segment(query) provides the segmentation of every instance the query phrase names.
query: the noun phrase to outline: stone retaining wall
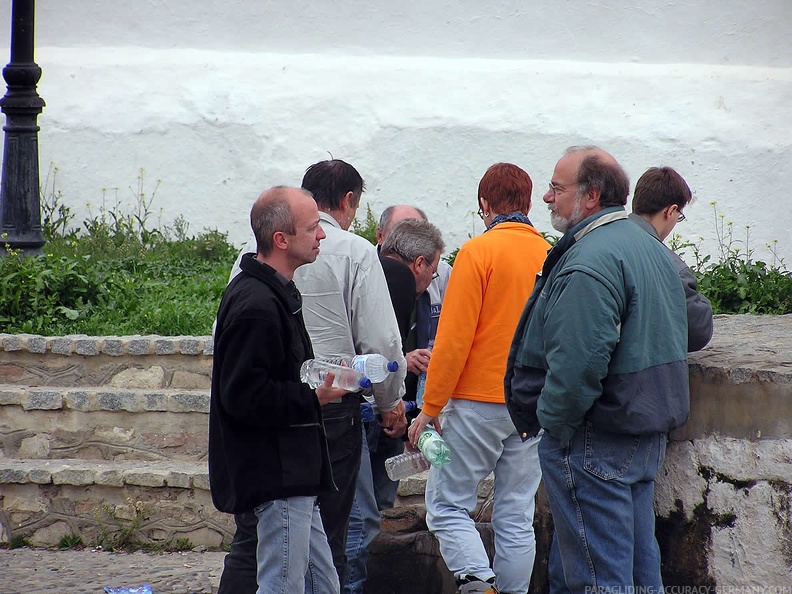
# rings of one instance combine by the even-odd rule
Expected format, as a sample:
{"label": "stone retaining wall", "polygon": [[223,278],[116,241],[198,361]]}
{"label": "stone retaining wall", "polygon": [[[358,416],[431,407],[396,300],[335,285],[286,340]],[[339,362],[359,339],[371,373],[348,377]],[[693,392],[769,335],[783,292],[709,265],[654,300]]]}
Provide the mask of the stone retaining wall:
{"label": "stone retaining wall", "polygon": [[[97,423],[105,434],[128,435],[127,455],[133,455],[142,425],[157,426],[157,415],[173,415],[158,428],[163,431],[174,419],[192,417],[190,431],[199,434],[206,421],[206,402],[212,350],[210,338],[129,337],[119,338],[0,336],[0,383],[11,384],[0,388],[0,494],[0,539],[5,539],[21,525],[43,543],[69,530],[98,535],[103,528],[96,511],[113,510],[107,518],[122,518],[139,502],[149,515],[143,526],[148,537],[159,542],[189,534],[194,543],[216,544],[231,537],[230,517],[213,511],[205,482],[204,459],[176,461],[177,467],[167,468],[168,457],[180,455],[176,449],[159,460],[137,461],[159,469],[147,475],[125,458],[123,439],[94,457],[108,460],[71,461],[76,471],[70,475],[53,460],[41,467],[41,439],[53,440],[53,425],[71,426],[92,415],[106,415]],[[668,586],[785,587],[792,581],[792,316],[716,316],[714,337],[707,349],[690,355],[691,419],[672,436],[656,495],[657,533],[663,556],[664,578]],[[397,507],[383,514],[383,533],[372,546],[370,593],[454,592],[433,537],[426,530],[422,497],[426,477],[419,475],[401,482]],[[540,488],[536,514],[537,559],[531,593],[547,592],[546,561],[553,526],[543,492]],[[480,484],[480,504],[475,513],[486,541],[492,551],[488,495],[492,484]],[[23,427],[22,417],[39,415],[36,423]],[[116,476],[116,488],[102,483],[105,477]],[[19,450],[31,458],[19,468]],[[102,464],[119,464],[115,472]]]}

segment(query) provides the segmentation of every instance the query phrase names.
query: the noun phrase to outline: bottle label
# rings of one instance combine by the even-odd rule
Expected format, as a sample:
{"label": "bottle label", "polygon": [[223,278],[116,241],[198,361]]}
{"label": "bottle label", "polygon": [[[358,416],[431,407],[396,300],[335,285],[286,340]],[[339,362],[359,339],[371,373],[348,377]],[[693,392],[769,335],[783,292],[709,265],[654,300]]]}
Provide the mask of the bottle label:
{"label": "bottle label", "polygon": [[439,437],[439,435],[436,430],[427,426],[420,436],[417,442],[417,446],[419,450],[423,451],[424,445],[427,441],[433,440],[436,436]]}

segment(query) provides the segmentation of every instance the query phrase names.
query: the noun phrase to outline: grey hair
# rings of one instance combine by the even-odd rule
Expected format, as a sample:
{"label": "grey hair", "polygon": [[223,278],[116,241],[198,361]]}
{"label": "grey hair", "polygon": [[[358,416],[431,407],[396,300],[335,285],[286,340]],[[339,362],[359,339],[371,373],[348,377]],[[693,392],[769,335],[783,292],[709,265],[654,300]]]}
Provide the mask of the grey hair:
{"label": "grey hair", "polygon": [[442,252],[445,246],[441,233],[438,228],[426,220],[412,219],[404,219],[396,223],[381,248],[380,252],[382,256],[394,255],[408,263],[414,262],[419,256],[423,256],[428,262],[433,262],[438,253]]}
{"label": "grey hair", "polygon": [[[397,206],[409,206],[411,205],[390,205],[381,214],[378,224],[378,228],[381,232],[385,232],[390,224],[394,212]],[[423,220],[428,220],[426,213],[422,209],[412,206],[410,207],[415,209]]]}

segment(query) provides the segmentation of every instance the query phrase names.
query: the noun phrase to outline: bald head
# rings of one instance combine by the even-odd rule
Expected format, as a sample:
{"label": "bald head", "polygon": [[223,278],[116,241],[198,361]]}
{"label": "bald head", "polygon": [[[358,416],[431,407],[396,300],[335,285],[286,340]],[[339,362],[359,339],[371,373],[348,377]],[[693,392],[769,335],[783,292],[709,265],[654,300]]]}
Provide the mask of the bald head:
{"label": "bald head", "polygon": [[386,208],[381,215],[377,229],[377,243],[381,246],[387,238],[396,223],[402,220],[409,219],[427,220],[427,216],[423,210],[409,205],[393,205]]}
{"label": "bald head", "polygon": [[257,253],[263,256],[268,256],[273,248],[273,237],[276,232],[280,232],[290,235],[294,235],[296,230],[295,206],[302,204],[307,200],[313,201],[312,195],[303,189],[283,186],[277,186],[264,191],[258,198],[251,209],[250,218],[251,224],[257,244]]}
{"label": "bald head", "polygon": [[582,196],[586,194],[599,195],[599,207],[603,208],[626,205],[629,194],[629,179],[621,166],[611,154],[596,146],[574,146],[567,149],[565,158],[571,158],[577,169],[578,194]]}

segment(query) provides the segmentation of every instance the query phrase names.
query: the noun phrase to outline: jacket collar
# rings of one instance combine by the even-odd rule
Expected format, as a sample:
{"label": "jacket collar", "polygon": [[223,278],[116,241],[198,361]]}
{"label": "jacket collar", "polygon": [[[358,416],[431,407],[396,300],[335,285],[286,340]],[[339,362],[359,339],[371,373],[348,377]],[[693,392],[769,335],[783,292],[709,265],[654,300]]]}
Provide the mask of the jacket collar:
{"label": "jacket collar", "polygon": [[631,213],[628,215],[628,219],[635,223],[645,231],[653,237],[659,241],[661,241],[656,229],[651,223],[641,216],[635,213]]}
{"label": "jacket collar", "polygon": [[240,262],[240,268],[242,272],[252,276],[268,285],[272,288],[276,295],[288,308],[294,314],[298,313],[302,308],[302,298],[293,281],[288,281],[285,285],[282,281],[282,276],[278,274],[276,270],[267,264],[260,262],[256,259],[256,254],[249,253],[244,254]]}

